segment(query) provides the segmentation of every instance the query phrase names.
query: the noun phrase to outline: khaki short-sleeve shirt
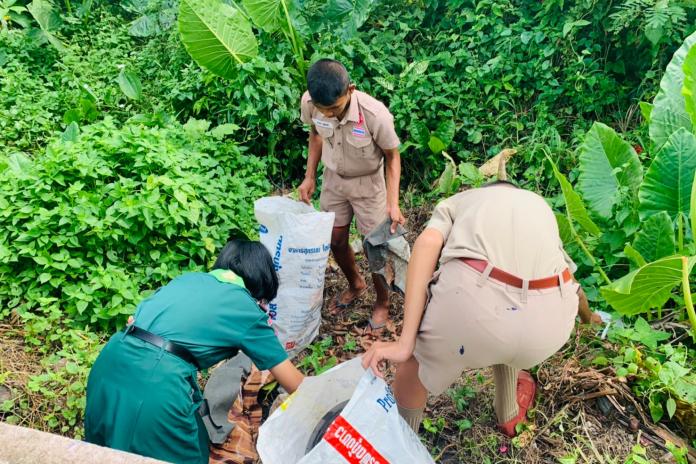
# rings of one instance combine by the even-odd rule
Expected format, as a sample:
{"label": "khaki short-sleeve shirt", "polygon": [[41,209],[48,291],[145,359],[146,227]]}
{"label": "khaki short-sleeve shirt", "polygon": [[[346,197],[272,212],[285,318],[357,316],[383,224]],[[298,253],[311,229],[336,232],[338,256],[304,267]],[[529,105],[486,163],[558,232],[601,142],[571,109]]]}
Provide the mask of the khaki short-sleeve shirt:
{"label": "khaki short-sleeve shirt", "polygon": [[564,251],[553,211],[542,197],[532,192],[503,185],[499,185],[465,191],[444,200],[437,205],[427,226],[442,232],[445,242],[440,259],[441,264],[460,257],[485,260],[497,267],[520,278],[531,280],[557,275],[568,267],[574,273],[576,266]]}
{"label": "khaki short-sleeve shirt", "polygon": [[327,118],[313,105],[309,93],[305,92],[301,100],[301,119],[305,124],[313,125],[323,140],[322,151],[322,161],[325,167],[344,177],[356,177],[372,174],[382,167],[384,155],[383,150],[397,148],[400,142],[395,130],[392,115],[383,103],[365,93],[356,90],[352,92],[349,109],[341,122],[336,118]]}

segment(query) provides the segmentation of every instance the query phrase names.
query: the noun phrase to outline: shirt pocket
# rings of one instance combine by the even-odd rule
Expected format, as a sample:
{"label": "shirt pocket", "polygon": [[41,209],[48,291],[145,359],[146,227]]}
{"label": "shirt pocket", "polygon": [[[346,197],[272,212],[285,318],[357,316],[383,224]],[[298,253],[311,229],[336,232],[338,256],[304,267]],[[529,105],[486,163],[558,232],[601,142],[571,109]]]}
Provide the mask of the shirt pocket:
{"label": "shirt pocket", "polygon": [[188,413],[191,414],[197,410],[200,406],[203,400],[203,396],[197,381],[197,372],[193,372],[186,376],[186,386],[187,394],[189,401],[189,409]]}
{"label": "shirt pocket", "polygon": [[351,133],[349,133],[346,138],[346,148],[348,152],[347,155],[353,157],[364,158],[373,155],[374,150],[372,145],[373,141],[369,135],[361,136],[356,136]]}
{"label": "shirt pocket", "polygon": [[324,139],[329,139],[333,138],[334,133],[334,129],[332,128],[328,128],[317,126],[316,125],[314,126],[318,134]]}

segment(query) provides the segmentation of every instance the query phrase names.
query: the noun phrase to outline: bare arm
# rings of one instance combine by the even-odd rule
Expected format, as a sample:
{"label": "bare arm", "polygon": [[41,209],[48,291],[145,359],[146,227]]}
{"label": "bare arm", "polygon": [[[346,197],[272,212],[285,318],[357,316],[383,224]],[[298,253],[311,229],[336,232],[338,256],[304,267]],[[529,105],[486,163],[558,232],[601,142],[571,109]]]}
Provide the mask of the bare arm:
{"label": "bare arm", "polygon": [[589,307],[589,303],[587,298],[582,287],[579,287],[577,293],[579,298],[578,307],[578,313],[582,324],[602,324],[602,320],[600,315],[593,312],[591,310]]}
{"label": "bare arm", "polygon": [[398,148],[384,150],[386,161],[386,177],[387,199],[387,211],[392,222],[391,231],[393,234],[396,230],[397,224],[405,224],[405,219],[400,210],[399,203],[401,164],[401,160]]}
{"label": "bare arm", "polygon": [[408,267],[404,308],[405,308],[404,319],[401,336],[398,341],[389,343],[379,342],[374,343],[363,357],[362,366],[366,367],[370,366],[376,375],[380,375],[378,368],[381,361],[405,362],[410,358],[415,347],[417,333],[425,310],[427,290],[428,285],[433,275],[444,243],[444,239],[441,232],[433,228],[426,228],[416,240]]}
{"label": "bare arm", "polygon": [[316,188],[316,178],[318,166],[321,159],[323,141],[321,137],[317,132],[314,126],[311,126],[309,138],[309,143],[307,164],[305,178],[298,188],[298,192],[300,200],[308,204],[310,203]]}
{"label": "bare arm", "polygon": [[288,393],[292,393],[297,389],[304,379],[304,375],[294,366],[290,360],[286,360],[270,369],[270,372],[279,383]]}
{"label": "bare arm", "polygon": [[311,126],[309,138],[309,144],[307,165],[305,177],[309,177],[313,179],[316,179],[318,165],[321,158],[323,141],[321,137],[314,126]]}
{"label": "bare arm", "polygon": [[416,337],[425,308],[428,285],[434,273],[444,242],[443,236],[438,230],[431,228],[426,228],[419,236],[414,245],[413,252],[408,266],[404,308],[404,321],[399,342],[404,344],[412,351],[415,346]]}

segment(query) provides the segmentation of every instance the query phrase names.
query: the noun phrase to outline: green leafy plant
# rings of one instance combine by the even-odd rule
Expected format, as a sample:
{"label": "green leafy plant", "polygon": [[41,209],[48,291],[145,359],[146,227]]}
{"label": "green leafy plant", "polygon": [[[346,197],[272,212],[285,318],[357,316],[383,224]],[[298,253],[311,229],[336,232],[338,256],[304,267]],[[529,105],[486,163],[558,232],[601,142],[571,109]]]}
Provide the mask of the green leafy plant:
{"label": "green leafy plant", "polygon": [[428,433],[436,435],[440,433],[444,430],[446,423],[445,419],[443,417],[439,417],[434,420],[429,418],[425,418],[422,423],[423,427]]}
{"label": "green leafy plant", "polygon": [[688,464],[688,454],[689,450],[685,447],[680,447],[670,442],[666,442],[666,446],[668,450],[674,459],[677,464]]}
{"label": "green leafy plant", "polygon": [[460,419],[455,422],[456,425],[459,431],[462,432],[470,429],[473,427],[473,423],[468,419]]}
{"label": "green leafy plant", "polygon": [[677,129],[683,128],[690,132],[693,128],[689,115],[686,111],[686,101],[682,93],[684,82],[684,75],[683,64],[688,52],[696,42],[696,34],[691,34],[674,54],[666,69],[660,84],[660,89],[654,99],[649,115],[649,129],[650,137],[657,150],[661,147]]}
{"label": "green leafy plant", "polygon": [[124,322],[143,292],[156,288],[184,270],[202,269],[226,240],[232,227],[247,231],[253,230],[252,200],[264,193],[267,186],[262,177],[263,162],[242,156],[232,143],[218,144],[217,140],[199,126],[184,128],[174,123],[160,125],[157,120],[133,120],[120,128],[107,118],[98,124],[82,127],[76,141],[54,139],[42,156],[32,160],[19,154],[0,174],[0,222],[2,226],[0,253],[0,273],[14,276],[0,287],[0,300],[3,312],[13,309],[24,315],[48,305],[56,304],[77,323],[111,328]]}
{"label": "green leafy plant", "polygon": [[219,0],[212,1],[204,0],[184,0],[180,2],[179,19],[179,30],[184,44],[195,61],[215,74],[225,77],[233,76],[237,65],[247,61],[257,55],[258,47],[248,19],[241,10],[223,3]]}
{"label": "green leafy plant", "polygon": [[130,99],[137,100],[142,97],[142,85],[137,75],[124,67],[120,72],[117,79],[119,86],[125,95]]}
{"label": "green leafy plant", "polygon": [[463,386],[455,389],[449,389],[448,394],[452,400],[456,410],[459,412],[463,412],[468,406],[470,401],[474,399],[476,396],[475,390],[468,386]]}
{"label": "green leafy plant", "polygon": [[668,43],[679,37],[685,32],[689,18],[693,18],[694,5],[688,1],[660,0],[625,0],[617,5],[610,17],[612,22],[609,30],[615,34],[626,33],[639,43],[643,38],[648,40],[653,47],[666,42]]}
{"label": "green leafy plant", "polygon": [[299,369],[306,370],[307,375],[318,375],[330,369],[339,363],[336,356],[332,355],[329,356],[328,350],[333,346],[333,338],[329,336],[313,343],[308,347],[310,352],[304,355],[297,365]]}
{"label": "green leafy plant", "polygon": [[39,27],[32,30],[32,36],[38,43],[46,42],[50,43],[58,52],[63,53],[67,52],[66,46],[56,35],[62,24],[59,12],[49,0],[34,0],[28,5],[27,9],[34,18]]}
{"label": "green leafy plant", "polygon": [[[616,370],[616,375],[623,378],[632,377],[632,389],[642,398],[646,398],[652,419],[656,422],[662,419],[666,414],[668,418],[678,420],[688,430],[696,412],[696,374],[693,370],[688,347],[681,344],[674,346],[668,343],[660,344],[671,337],[668,333],[652,329],[644,319],[638,317],[634,327],[614,329],[609,332],[610,340],[620,343],[619,353],[611,360]],[[609,361],[604,357],[595,359],[596,364],[603,365]]]}
{"label": "green leafy plant", "polygon": [[352,352],[356,351],[358,348],[358,340],[350,334],[349,333],[346,337],[345,342],[343,348],[345,351]]}
{"label": "green leafy plant", "polygon": [[177,3],[175,0],[127,0],[121,3],[122,8],[128,12],[137,16],[130,24],[128,30],[131,36],[144,38],[156,36],[170,29],[176,23]]}
{"label": "green leafy plant", "polygon": [[304,78],[307,66],[306,59],[307,50],[305,40],[327,27],[346,38],[356,34],[358,29],[366,20],[374,0],[360,0],[355,2],[346,0],[330,0],[323,5],[322,15],[312,15],[313,11],[306,9],[304,0],[243,0],[230,5],[218,0],[181,0],[179,14],[179,29],[183,43],[195,61],[215,74],[227,78],[233,77],[239,65],[257,56],[259,47],[257,37],[252,30],[252,26],[265,33],[282,35],[291,47],[297,71],[295,78],[300,83]]}
{"label": "green leafy plant", "polygon": [[27,8],[18,2],[18,0],[3,0],[0,4],[0,23],[1,29],[7,30],[10,24],[15,24],[24,28],[29,27],[30,22],[25,13],[28,12]]}
{"label": "green leafy plant", "polygon": [[650,461],[648,457],[646,448],[639,444],[637,444],[632,447],[630,454],[629,454],[624,461],[624,464],[650,464]]}
{"label": "green leafy plant", "polygon": [[[580,150],[580,165],[577,189],[588,203],[590,214],[586,211],[581,198],[554,165],[554,172],[561,185],[566,204],[567,218],[559,217],[559,229],[569,231],[570,238],[577,242],[607,283],[601,291],[607,302],[620,313],[632,315],[658,310],[658,315],[671,296],[674,288],[681,284],[685,296],[686,310],[696,341],[696,323],[688,278],[696,261],[696,241],[685,247],[684,238],[690,215],[693,215],[691,194],[696,183],[696,136],[692,133],[682,89],[685,78],[682,66],[689,49],[696,41],[696,34],[692,34],[675,54],[662,80],[661,88],[652,105],[650,113],[650,133],[656,153],[644,177],[642,167],[635,150],[609,127],[596,123],[586,135]],[[579,224],[593,241],[600,233],[612,252],[623,247],[624,253],[637,268],[612,282],[589,250],[572,224]],[[680,115],[687,115],[685,122],[673,123]],[[604,233],[590,217],[595,217],[605,229]],[[638,218],[645,223],[639,231]],[[667,129],[673,131],[665,137]],[[686,73],[691,72],[687,64]]]}

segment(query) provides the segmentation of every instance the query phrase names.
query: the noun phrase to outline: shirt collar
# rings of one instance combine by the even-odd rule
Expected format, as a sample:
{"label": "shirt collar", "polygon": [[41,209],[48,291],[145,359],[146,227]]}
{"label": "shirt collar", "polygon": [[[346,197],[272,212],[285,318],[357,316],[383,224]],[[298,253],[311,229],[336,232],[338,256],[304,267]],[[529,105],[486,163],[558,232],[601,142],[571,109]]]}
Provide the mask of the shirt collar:
{"label": "shirt collar", "polygon": [[341,122],[342,123],[349,121],[352,122],[359,122],[360,118],[359,115],[359,111],[357,95],[357,91],[354,89],[351,95],[350,105],[346,114]]}
{"label": "shirt collar", "polygon": [[224,269],[216,269],[209,272],[209,274],[216,278],[219,281],[225,283],[230,283],[241,287],[246,289],[245,283],[242,278],[232,271]]}

